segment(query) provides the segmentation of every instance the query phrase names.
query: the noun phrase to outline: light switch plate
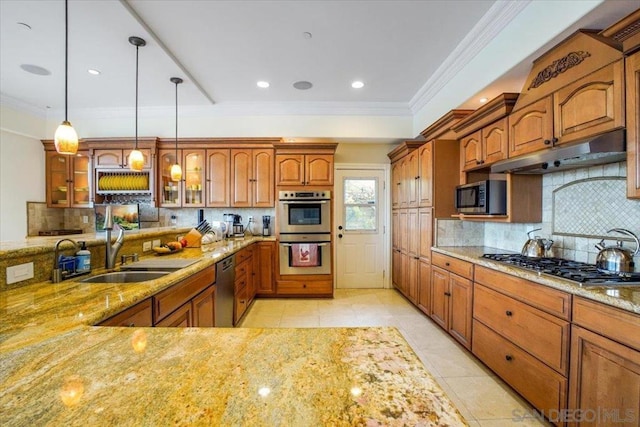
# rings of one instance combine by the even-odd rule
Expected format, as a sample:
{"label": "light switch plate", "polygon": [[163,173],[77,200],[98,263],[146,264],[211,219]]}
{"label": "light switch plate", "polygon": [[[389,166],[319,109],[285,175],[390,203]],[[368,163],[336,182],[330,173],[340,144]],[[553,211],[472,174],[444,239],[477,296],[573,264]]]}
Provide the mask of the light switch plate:
{"label": "light switch plate", "polygon": [[153,240],[153,247],[159,247],[161,243],[161,240],[159,239],[155,239],[157,240]]}
{"label": "light switch plate", "polygon": [[7,284],[10,284],[30,279],[34,277],[34,266],[33,262],[26,263],[17,265],[6,268],[6,272]]}
{"label": "light switch plate", "polygon": [[147,242],[143,242],[143,251],[146,252],[150,251],[152,248],[152,242],[150,241],[145,241]]}

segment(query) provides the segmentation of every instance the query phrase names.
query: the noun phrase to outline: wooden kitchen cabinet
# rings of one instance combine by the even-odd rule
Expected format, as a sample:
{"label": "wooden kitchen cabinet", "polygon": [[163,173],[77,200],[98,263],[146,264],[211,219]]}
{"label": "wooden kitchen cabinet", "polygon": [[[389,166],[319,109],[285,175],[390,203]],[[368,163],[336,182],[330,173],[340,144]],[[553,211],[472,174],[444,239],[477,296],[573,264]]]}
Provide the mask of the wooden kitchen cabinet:
{"label": "wooden kitchen cabinet", "polygon": [[627,156],[627,198],[640,198],[640,50],[626,58],[626,134]]}
{"label": "wooden kitchen cabinet", "polygon": [[184,304],[174,311],[159,321],[154,324],[155,327],[193,327],[192,309],[191,302]]}
{"label": "wooden kitchen cabinet", "polygon": [[192,318],[194,327],[215,327],[215,295],[216,289],[215,285],[211,285],[191,300]]}
{"label": "wooden kitchen cabinet", "polygon": [[418,211],[418,221],[419,225],[415,231],[419,237],[419,246],[418,255],[421,261],[426,262],[431,262],[431,248],[433,245],[433,214],[431,208],[420,208]]}
{"label": "wooden kitchen cabinet", "polygon": [[420,177],[419,172],[420,174],[419,150],[415,150],[407,155],[405,159],[402,160],[406,162],[405,177],[405,194],[403,199],[405,202],[407,208],[414,208],[419,206],[419,200]]}
{"label": "wooden kitchen cabinet", "polygon": [[[133,148],[120,149],[118,148],[112,148],[110,149],[97,149],[93,150],[94,164],[96,168],[107,169],[129,169],[128,158]],[[139,146],[138,149],[142,152],[144,160],[144,169],[152,169],[154,159],[150,148],[143,148]],[[131,141],[131,146],[132,148],[135,142]]]}
{"label": "wooden kitchen cabinet", "polygon": [[276,154],[276,185],[281,186],[318,186],[333,187],[333,170],[334,154],[299,154],[291,153],[289,154]]}
{"label": "wooden kitchen cabinet", "polygon": [[206,149],[206,201],[207,207],[226,207],[230,206],[230,149]]}
{"label": "wooden kitchen cabinet", "polygon": [[547,96],[517,111],[512,112],[508,119],[508,134],[509,140],[508,157],[515,157],[524,154],[544,149],[552,146],[553,134],[553,100],[551,96]]}
{"label": "wooden kitchen cabinet", "polygon": [[89,150],[79,150],[76,155],[71,156],[67,155],[61,155],[54,151],[46,151],[46,198],[48,207],[61,208],[75,207],[86,208],[92,207],[92,173]]}
{"label": "wooden kitchen cabinet", "polygon": [[190,149],[186,148],[177,150],[178,158],[178,162],[182,169],[182,179],[178,182],[172,181],[170,172],[171,168],[176,162],[176,150],[166,149],[162,149],[158,150],[158,174],[160,190],[160,207],[204,207],[206,203],[205,197],[206,189],[205,175],[206,165],[206,151],[203,149]]}
{"label": "wooden kitchen cabinet", "polygon": [[570,317],[572,297],[567,293],[481,266],[476,266],[474,273],[473,314],[473,331],[472,352],[534,406],[548,415],[566,408],[568,391]]}
{"label": "wooden kitchen cabinet", "polygon": [[255,289],[257,295],[272,295],[276,293],[275,282],[276,248],[276,241],[262,241],[256,243],[256,249],[254,255]]}
{"label": "wooden kitchen cabinet", "polygon": [[392,209],[400,208],[402,193],[400,188],[402,184],[403,177],[402,172],[402,161],[396,161],[391,164],[391,195]]}
{"label": "wooden kitchen cabinet", "polygon": [[[188,311],[189,319],[188,323],[190,327],[193,323],[191,316],[192,311],[191,300],[215,282],[215,267],[212,266],[195,274],[168,288],[161,291],[153,296],[154,314],[154,326],[162,326],[178,322],[182,325],[183,317],[187,316],[186,312]],[[162,321],[179,309],[180,307],[180,313],[172,316],[170,320]]]}
{"label": "wooden kitchen cabinet", "polygon": [[461,147],[461,153],[462,171],[468,171],[480,168],[485,168],[498,161],[508,158],[508,120],[506,117],[485,127],[480,130],[460,139]]}
{"label": "wooden kitchen cabinet", "polygon": [[564,144],[619,128],[625,127],[624,96],[624,60],[619,60],[574,82],[573,82],[553,93],[554,137],[555,145]]}
{"label": "wooden kitchen cabinet", "polygon": [[451,257],[437,253],[432,253],[432,260],[431,279],[432,297],[430,314],[433,320],[447,331],[466,348],[471,349],[472,327],[472,313],[473,287],[471,279],[473,275],[473,264]]}
{"label": "wooden kitchen cabinet", "polygon": [[436,140],[428,141],[419,150],[419,168],[420,172],[418,176],[419,195],[419,207],[432,207],[434,218],[449,218],[456,213],[454,198],[455,189],[459,182],[459,143],[455,140]]}
{"label": "wooden kitchen cabinet", "polygon": [[274,149],[262,148],[264,149],[230,149],[231,165],[231,207],[273,207],[275,200],[274,171]]}
{"label": "wooden kitchen cabinet", "polygon": [[153,325],[152,310],[152,298],[148,298],[97,324],[96,326],[136,327],[150,327]]}
{"label": "wooden kitchen cabinet", "polygon": [[[614,418],[601,418],[598,425],[638,425],[638,402],[640,402],[640,315],[579,297],[575,297],[573,307],[573,316],[569,396],[569,409],[584,412],[605,411]],[[583,420],[576,420],[572,425],[596,425]]]}
{"label": "wooden kitchen cabinet", "polygon": [[420,310],[424,312],[427,316],[431,316],[432,287],[431,283],[432,277],[432,267],[429,262],[419,261],[418,282],[418,296],[417,305]]}
{"label": "wooden kitchen cabinet", "polygon": [[419,148],[419,196],[419,207],[433,207],[433,185],[430,184],[433,182],[433,170],[434,166],[433,161],[433,143],[428,143]]}
{"label": "wooden kitchen cabinet", "polygon": [[290,296],[294,295],[305,296],[332,296],[333,292],[333,280],[306,278],[302,276],[296,276],[296,278],[291,280],[277,280],[277,291],[279,295]]}

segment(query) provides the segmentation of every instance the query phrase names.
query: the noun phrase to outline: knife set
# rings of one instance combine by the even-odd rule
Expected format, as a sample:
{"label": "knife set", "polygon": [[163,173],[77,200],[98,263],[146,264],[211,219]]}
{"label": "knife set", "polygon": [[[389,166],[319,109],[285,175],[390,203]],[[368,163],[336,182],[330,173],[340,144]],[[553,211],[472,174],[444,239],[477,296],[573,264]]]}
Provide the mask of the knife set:
{"label": "knife set", "polygon": [[187,243],[186,247],[200,247],[203,235],[204,235],[212,230],[210,224],[206,220],[202,220],[197,226],[189,231],[183,238],[186,239]]}

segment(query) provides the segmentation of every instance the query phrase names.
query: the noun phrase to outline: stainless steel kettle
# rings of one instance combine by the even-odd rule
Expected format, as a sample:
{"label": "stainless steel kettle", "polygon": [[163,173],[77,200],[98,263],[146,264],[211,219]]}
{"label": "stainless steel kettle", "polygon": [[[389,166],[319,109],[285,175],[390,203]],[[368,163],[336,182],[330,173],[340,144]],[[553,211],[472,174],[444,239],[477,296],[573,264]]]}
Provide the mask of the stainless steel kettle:
{"label": "stainless steel kettle", "polygon": [[634,271],[634,263],[633,258],[638,252],[640,248],[640,244],[637,236],[629,230],[616,228],[607,231],[607,233],[615,232],[632,237],[635,240],[636,248],[632,254],[630,250],[623,247],[622,241],[618,240],[615,246],[604,246],[604,239],[594,246],[600,250],[596,259],[596,267],[600,270],[617,273],[625,273]]}
{"label": "stainless steel kettle", "polygon": [[531,238],[531,234],[542,229],[540,228],[526,232],[529,238],[523,247],[521,253],[523,256],[539,258],[552,256],[551,252],[551,248],[554,242],[553,240],[549,239],[544,239],[538,236]]}

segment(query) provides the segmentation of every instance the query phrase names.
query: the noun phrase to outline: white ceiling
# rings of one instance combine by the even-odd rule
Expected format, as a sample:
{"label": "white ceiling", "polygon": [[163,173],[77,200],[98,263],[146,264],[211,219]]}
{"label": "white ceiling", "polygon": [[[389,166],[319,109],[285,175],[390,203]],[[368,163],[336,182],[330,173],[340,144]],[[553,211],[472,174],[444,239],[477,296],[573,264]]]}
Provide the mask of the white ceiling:
{"label": "white ceiling", "polygon": [[[130,108],[134,105],[135,75],[135,47],[128,43],[128,36],[139,36],[147,40],[147,46],[140,48],[140,107],[169,107],[174,106],[174,86],[168,79],[176,75],[186,81],[180,88],[180,105],[196,108],[242,108],[263,104],[275,108],[279,106],[344,105],[343,113],[348,113],[350,107],[364,105],[395,108],[410,114],[426,84],[435,80],[440,66],[460,54],[460,46],[476,35],[487,34],[492,28],[476,25],[490,15],[497,17],[492,23],[498,30],[506,8],[525,7],[529,1],[521,0],[518,6],[507,1],[482,0],[337,1],[73,0],[69,3],[69,111]],[[64,2],[60,0],[0,0],[0,91],[4,101],[12,100],[43,111],[59,111],[64,108]],[[562,37],[580,27],[605,27],[638,7],[637,0],[606,1],[577,23],[568,23]],[[493,94],[520,89],[532,62],[530,57],[484,91]],[[20,68],[20,64],[34,64],[52,71],[47,77],[30,74]],[[291,84],[299,79],[313,82],[313,88],[305,91],[294,89]],[[351,89],[350,83],[357,79],[366,83],[362,90]],[[257,80],[268,80],[272,86],[266,90],[256,87]],[[476,108],[475,93],[469,93],[469,101],[462,106]],[[86,72],[90,68],[101,70],[102,75],[92,76]],[[304,38],[304,32],[312,33],[312,38]]]}

